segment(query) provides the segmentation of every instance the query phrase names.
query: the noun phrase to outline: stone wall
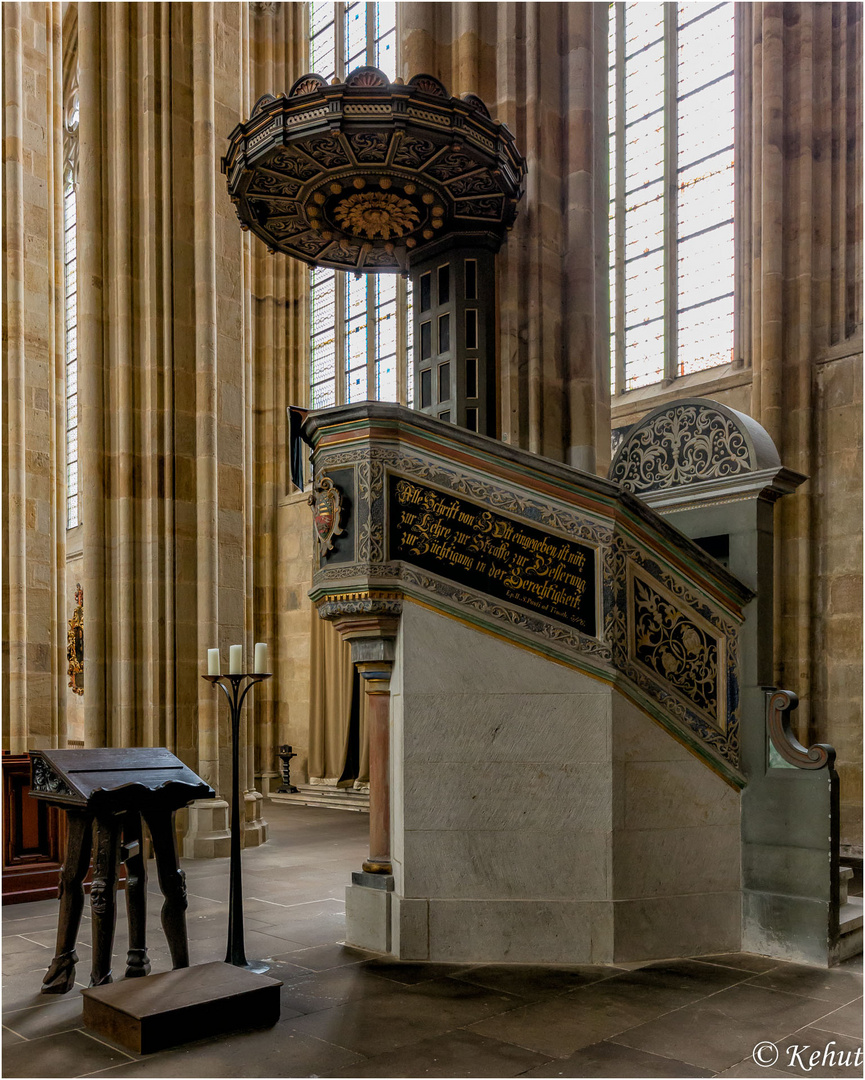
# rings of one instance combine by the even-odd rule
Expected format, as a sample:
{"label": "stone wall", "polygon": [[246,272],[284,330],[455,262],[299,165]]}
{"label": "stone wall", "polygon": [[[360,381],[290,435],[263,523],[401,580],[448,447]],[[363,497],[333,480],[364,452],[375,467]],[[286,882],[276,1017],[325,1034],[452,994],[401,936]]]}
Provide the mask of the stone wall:
{"label": "stone wall", "polygon": [[404,958],[490,962],[607,963],[734,950],[740,947],[740,889],[739,794],[654,722],[606,684],[406,600],[403,605],[391,691],[392,852],[394,871],[392,949]]}
{"label": "stone wall", "polygon": [[310,623],[315,616],[308,595],[312,580],[313,562],[312,519],[306,493],[296,492],[284,498],[279,505],[278,528],[280,558],[277,585],[278,609],[278,653],[281,675],[278,686],[279,702],[278,742],[291,744],[298,757],[290,763],[293,783],[308,779],[308,764],[310,701]]}

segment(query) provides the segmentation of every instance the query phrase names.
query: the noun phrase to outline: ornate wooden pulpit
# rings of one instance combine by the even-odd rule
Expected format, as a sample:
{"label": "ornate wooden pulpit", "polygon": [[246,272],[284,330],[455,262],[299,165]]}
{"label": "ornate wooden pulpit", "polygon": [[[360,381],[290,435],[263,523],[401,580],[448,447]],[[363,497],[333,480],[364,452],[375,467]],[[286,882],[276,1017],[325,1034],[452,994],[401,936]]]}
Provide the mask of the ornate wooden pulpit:
{"label": "ornate wooden pulpit", "polygon": [[83,882],[90,862],[94,828],[96,836],[91,897],[93,936],[91,987],[110,982],[119,862],[126,861],[129,934],[126,977],[146,976],[151,971],[146,946],[146,864],[142,848],[142,821],[146,822],[151,835],[160,887],[164,895],[161,919],[175,969],[189,966],[186,920],[187,899],[184,873],[179,866],[173,819],[175,811],[195,799],[215,797],[214,790],[166,748],[149,748],[39,750],[30,752],[32,767],[31,796],[66,810],[68,821],[68,840],[60,882],[60,910],[56,954],[43,981],[42,993],[65,993],[73,986],[77,959],[75,948],[84,902]]}

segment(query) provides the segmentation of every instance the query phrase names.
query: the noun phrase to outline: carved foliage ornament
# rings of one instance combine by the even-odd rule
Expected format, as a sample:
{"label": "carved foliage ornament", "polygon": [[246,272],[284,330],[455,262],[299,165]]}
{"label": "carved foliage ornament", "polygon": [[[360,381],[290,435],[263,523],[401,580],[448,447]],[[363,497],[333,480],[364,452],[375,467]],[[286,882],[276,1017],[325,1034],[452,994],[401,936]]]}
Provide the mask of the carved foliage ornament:
{"label": "carved foliage ornament", "polygon": [[77,582],[75,595],[76,603],[76,608],[68,624],[67,641],[67,658],[69,662],[67,672],[69,679],[68,685],[76,695],[84,695],[84,633],[83,588]]}
{"label": "carved foliage ornament", "polygon": [[386,240],[407,235],[418,224],[419,216],[418,211],[410,201],[395,194],[371,191],[352,194],[340,202],[334,210],[334,214],[346,232],[372,239],[379,237]]}
{"label": "carved foliage ornament", "polygon": [[342,495],[329,477],[323,476],[315,482],[312,492],[308,498],[308,503],[312,507],[314,524],[319,550],[319,555],[323,556],[332,549],[334,537],[342,534],[343,530],[339,522],[342,505]]}
{"label": "carved foliage ornament", "polygon": [[74,793],[60,776],[52,770],[48,764],[41,757],[32,757],[32,786],[33,790],[64,796],[74,796]]}
{"label": "carved foliage ornament", "polygon": [[634,658],[718,723],[719,717],[719,641],[696,621],[645,581],[635,576],[633,586]]}
{"label": "carved foliage ornament", "polygon": [[753,467],[753,455],[747,437],[735,421],[720,410],[699,403],[684,403],[660,412],[638,427],[625,440],[612,466],[610,478],[632,492],[638,493],[708,480],[724,478],[751,471]]}

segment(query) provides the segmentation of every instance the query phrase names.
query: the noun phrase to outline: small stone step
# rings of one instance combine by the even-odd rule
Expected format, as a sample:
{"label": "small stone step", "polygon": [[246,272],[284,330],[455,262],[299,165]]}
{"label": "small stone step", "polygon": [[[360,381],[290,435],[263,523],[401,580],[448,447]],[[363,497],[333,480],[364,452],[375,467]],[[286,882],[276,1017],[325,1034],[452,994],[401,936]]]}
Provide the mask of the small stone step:
{"label": "small stone step", "polygon": [[851,867],[842,866],[839,873],[840,885],[840,904],[842,908],[848,901],[848,894],[849,886],[853,879],[854,873]]}
{"label": "small stone step", "polygon": [[369,793],[351,788],[347,789],[321,786],[299,784],[297,794],[270,793],[267,797],[275,802],[353,811],[365,813],[369,813]]}
{"label": "small stone step", "polygon": [[852,896],[841,908],[839,914],[840,941],[839,958],[839,963],[863,952],[863,897]]}

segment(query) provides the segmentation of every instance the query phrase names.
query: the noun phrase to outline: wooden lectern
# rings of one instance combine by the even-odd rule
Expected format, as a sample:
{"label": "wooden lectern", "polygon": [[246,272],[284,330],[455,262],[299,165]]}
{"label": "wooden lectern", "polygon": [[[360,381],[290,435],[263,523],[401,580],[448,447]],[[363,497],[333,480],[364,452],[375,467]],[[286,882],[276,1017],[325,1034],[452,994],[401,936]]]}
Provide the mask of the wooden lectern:
{"label": "wooden lectern", "polygon": [[142,820],[147,823],[152,839],[160,887],[165,897],[161,917],[174,968],[188,967],[185,876],[179,865],[173,822],[175,811],[195,799],[215,797],[214,790],[166,748],[31,750],[32,782],[30,795],[67,811],[68,841],[60,881],[60,910],[56,954],[43,981],[42,993],[65,993],[73,986],[77,959],[75,948],[84,902],[83,882],[90,862],[94,824],[96,836],[91,898],[93,934],[91,987],[112,982],[111,968],[119,862],[126,861],[129,934],[126,977],[146,976],[151,971],[146,946],[146,864],[142,848]]}

